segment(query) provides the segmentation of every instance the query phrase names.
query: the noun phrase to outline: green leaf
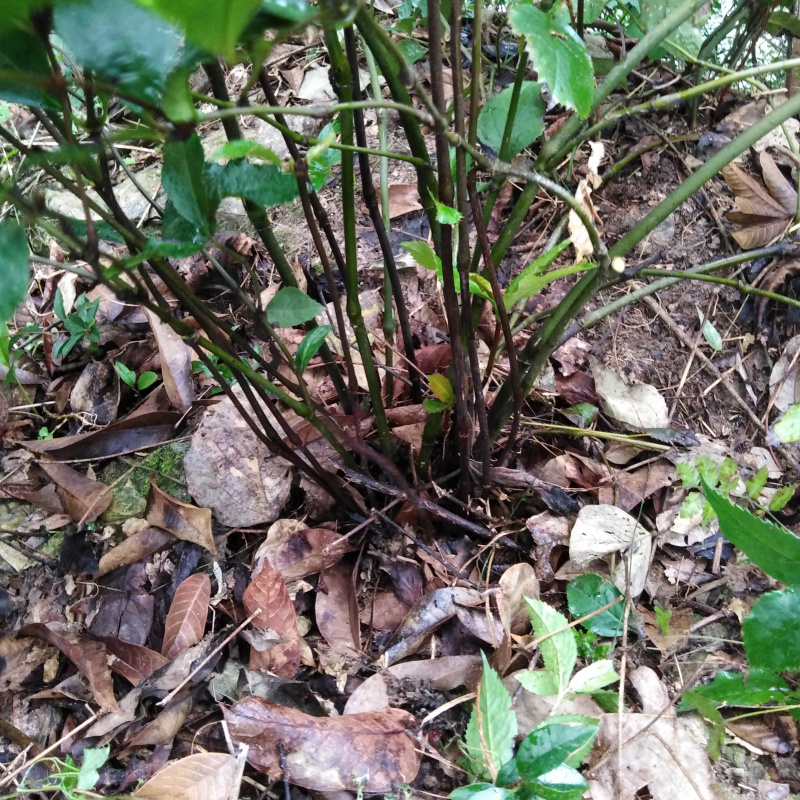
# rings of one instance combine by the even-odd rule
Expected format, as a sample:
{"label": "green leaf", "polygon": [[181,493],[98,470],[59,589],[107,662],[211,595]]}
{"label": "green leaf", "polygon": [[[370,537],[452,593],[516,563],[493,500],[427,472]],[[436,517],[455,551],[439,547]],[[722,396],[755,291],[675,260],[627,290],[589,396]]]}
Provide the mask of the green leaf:
{"label": "green leaf", "polygon": [[427,377],[432,391],[437,399],[449,407],[453,403],[454,397],[454,392],[449,380],[443,375],[435,373]]}
{"label": "green leaf", "polygon": [[134,370],[132,370],[122,363],[118,361],[115,361],[114,366],[121,380],[127,385],[132,388],[136,388],[136,375]]}
{"label": "green leaf", "polygon": [[562,413],[574,423],[583,428],[587,428],[596,418],[599,411],[598,407],[588,402],[584,402],[564,409]]}
{"label": "green leaf", "polygon": [[83,752],[83,759],[77,779],[76,789],[80,791],[90,791],[95,787],[99,779],[99,768],[103,766],[107,760],[110,752],[110,744],[98,749],[85,748]]}
{"label": "green leaf", "polygon": [[505,800],[513,796],[513,792],[503,788],[487,783],[479,783],[470,785],[456,789],[450,793],[449,797],[453,800]]}
{"label": "green leaf", "polygon": [[[545,127],[543,118],[546,108],[541,96],[542,83],[526,81],[521,86],[516,113],[509,141],[509,159],[534,142],[543,132]],[[509,87],[490,98],[479,113],[477,130],[479,139],[499,154],[514,87]]]}
{"label": "green leaf", "polygon": [[152,371],[146,371],[139,376],[137,383],[138,389],[142,391],[148,388],[158,380],[158,374]]}
{"label": "green leaf", "polygon": [[218,161],[224,159],[238,159],[247,157],[258,158],[274,165],[280,168],[282,162],[275,152],[271,149],[254,141],[247,139],[239,139],[230,141],[219,147],[209,156],[209,161]]}
{"label": "green leaf", "polygon": [[322,345],[327,335],[332,329],[332,325],[324,325],[314,328],[309,331],[301,342],[297,349],[295,359],[300,370],[303,371]]}
{"label": "green leaf", "polygon": [[202,145],[197,134],[193,134],[188,140],[167,142],[164,147],[164,162],[162,174],[162,182],[176,211],[198,229],[207,234],[212,232],[213,219],[218,201],[213,197],[206,179],[204,156]]}
{"label": "green leaf", "polygon": [[[782,678],[770,669],[751,669],[746,673],[719,672],[709,684],[698,686],[693,690],[718,706],[760,706],[769,703],[785,704],[790,694],[789,688]],[[679,711],[686,710],[692,706],[684,705],[683,698],[677,709]]]}
{"label": "green leaf", "polygon": [[576,32],[553,12],[545,13],[532,5],[520,3],[513,8],[510,17],[511,26],[515,34],[524,36],[540,80],[547,83],[552,96],[558,103],[576,110],[582,119],[590,113],[594,97],[594,77],[592,65],[585,45]]}
{"label": "green leaf", "polygon": [[705,456],[701,456],[696,459],[695,465],[703,482],[713,488],[716,487],[719,481],[719,471],[717,465],[709,458]]}
{"label": "green leaf", "polygon": [[262,0],[205,0],[200,10],[196,0],[139,0],[140,4],[150,7],[158,14],[174,23],[185,32],[187,39],[208,52],[230,59],[234,54],[234,48],[240,36],[249,22],[262,5]]}
{"label": "green leaf", "polygon": [[448,409],[449,409],[451,404],[444,403],[438,400],[430,398],[423,399],[423,406],[429,414],[436,414]]}
{"label": "green leaf", "polygon": [[727,456],[719,467],[719,489],[724,493],[731,493],[738,485],[739,481],[738,466],[734,460]]}
{"label": "green leaf", "polygon": [[684,487],[690,488],[699,487],[700,483],[700,477],[696,468],[688,462],[678,462],[675,467]]}
{"label": "green leaf", "polygon": [[295,199],[298,194],[297,180],[294,176],[283,172],[274,165],[253,164],[240,160],[234,160],[225,165],[213,164],[208,167],[208,182],[213,192],[219,197],[233,196],[248,200],[266,207],[273,207],[283,205]]}
{"label": "green leaf", "polygon": [[509,308],[513,303],[509,303],[509,298],[516,294],[521,294],[520,289],[522,282],[527,280],[530,275],[535,278],[544,274],[548,268],[571,243],[570,239],[561,242],[553,248],[542,254],[530,264],[523,269],[510,283],[505,294],[506,307]]}
{"label": "green leaf", "polygon": [[673,613],[671,610],[666,610],[657,605],[654,607],[656,622],[660,630],[662,636],[667,637],[669,634],[669,628],[671,617]]}
{"label": "green leaf", "polygon": [[516,716],[511,707],[511,697],[497,674],[489,665],[483,654],[483,671],[476,704],[469,721],[466,736],[466,750],[468,758],[473,762],[485,765],[488,776],[495,776],[502,765],[512,758],[514,741],[517,731],[517,723]]}
{"label": "green leaf", "polygon": [[[745,650],[750,664],[755,667],[782,672],[800,672],[800,590],[793,588],[787,590],[770,592],[759,597],[753,606],[751,613],[742,623],[742,631]],[[795,566],[794,583],[800,582],[800,570]]]}
{"label": "green leaf", "polygon": [[[567,585],[566,590],[568,605],[571,615],[576,618],[581,618],[608,604],[623,595],[614,585],[594,573],[586,573],[570,581]],[[620,636],[623,630],[624,603],[618,604],[580,623],[587,629],[601,636],[613,637]]]}
{"label": "green leaf", "polygon": [[[567,688],[577,659],[577,647],[574,634],[571,629],[565,629],[545,639],[539,645],[546,669],[554,676],[559,696],[563,695]],[[566,618],[550,606],[537,599],[525,597],[524,599],[529,612],[535,637],[540,638],[568,624]]]}
{"label": "green leaf", "polygon": [[459,211],[436,200],[435,202],[436,208],[436,219],[440,224],[451,225],[456,225],[461,220],[462,216]]}
{"label": "green leaf", "polygon": [[278,327],[293,327],[310,321],[326,310],[322,305],[295,287],[285,287],[280,289],[273,299],[268,304],[266,310],[267,318],[270,323]]}
{"label": "green leaf", "polygon": [[210,236],[179,213],[172,199],[168,198],[164,207],[164,214],[162,220],[162,236],[164,240],[186,246],[195,245],[194,252],[204,247]]}
{"label": "green leaf", "polygon": [[768,477],[768,469],[766,465],[763,465],[752,477],[745,482],[746,489],[749,497],[754,500],[760,496],[766,484]]}
{"label": "green leaf", "polygon": [[[179,64],[183,50],[183,39],[180,33],[153,13],[129,0],[81,0],[81,2],[59,3],[54,9],[54,28],[74,57],[86,68],[93,70],[100,77],[119,84],[122,89],[151,102],[157,102],[164,89],[168,75]],[[195,13],[200,19],[205,15]]]}
{"label": "green leaf", "polygon": [[703,323],[702,334],[704,338],[711,348],[713,350],[717,352],[722,351],[723,347],[722,337],[721,336],[713,325],[708,319],[704,319],[704,313],[697,307],[697,311],[701,322]]}
{"label": "green leaf", "polygon": [[530,793],[543,800],[579,800],[589,787],[588,783],[578,771],[566,765],[561,765],[526,786]]}
{"label": "green leaf", "polygon": [[800,404],[794,404],[788,408],[786,412],[776,421],[772,427],[772,431],[777,438],[779,442],[783,444],[797,442],[800,438]]}
{"label": "green leaf", "polygon": [[787,11],[778,10],[773,12],[770,16],[768,22],[768,27],[776,29],[769,31],[774,34],[779,29],[784,29],[790,32],[793,37],[800,38],[800,19],[797,15]]}
{"label": "green leaf", "polygon": [[417,240],[418,241],[402,242],[400,246],[409,252],[417,263],[429,270],[441,273],[441,261],[429,245],[424,242]]}
{"label": "green leaf", "polygon": [[538,294],[544,286],[563,277],[594,268],[594,265],[588,262],[581,263],[553,270],[541,276],[525,275],[517,284],[514,291],[507,290],[504,297],[507,311],[511,309],[516,303],[526,300]]}
{"label": "green leaf", "polygon": [[706,498],[719,517],[720,529],[727,539],[770,576],[788,585],[800,585],[800,538],[789,531],[757,517],[748,511],[731,503],[719,493],[705,486]]}
{"label": "green leaf", "polygon": [[582,722],[562,722],[548,721],[538,725],[520,745],[516,757],[516,767],[523,783],[529,784],[562,765],[574,754],[581,751],[585,752],[587,743],[590,747],[598,731],[597,724],[586,724]]}
{"label": "green leaf", "polygon": [[619,692],[610,690],[600,690],[592,694],[592,698],[602,709],[608,713],[617,713],[619,704]]}
{"label": "green leaf", "polygon": [[[51,73],[50,64],[43,43],[33,32],[17,28],[0,31],[0,68],[14,71],[33,77],[49,77]],[[0,82],[0,99],[14,103],[53,110],[60,110],[60,105],[56,99],[45,91],[28,83],[3,78]],[[0,20],[7,14],[4,7]]]}
{"label": "green leaf", "polygon": [[[99,238],[108,241],[116,243],[125,244],[125,238],[113,227],[103,220],[93,220],[95,229]],[[77,218],[65,217],[64,219],[69,225],[74,233],[81,238],[85,238],[88,230],[86,220]]]}
{"label": "green leaf", "polygon": [[569,684],[568,691],[578,694],[591,694],[618,680],[619,676],[615,670],[611,661],[607,659],[601,659],[578,671],[572,678]]}
{"label": "green leaf", "polygon": [[24,299],[27,293],[30,273],[28,258],[29,254],[27,238],[24,229],[12,221],[7,220],[0,223],[0,285],[3,289],[0,293],[0,323],[4,323],[12,319],[18,306]]}
{"label": "green leaf", "polygon": [[769,503],[768,507],[769,511],[774,512],[780,511],[793,498],[795,491],[795,485],[788,485],[779,488],[775,493]]}
{"label": "green leaf", "polygon": [[540,696],[550,696],[559,694],[559,686],[556,676],[547,670],[528,670],[528,671],[516,673],[514,677],[525,689],[533,694]]}
{"label": "green leaf", "polygon": [[683,705],[686,709],[690,708],[697,711],[710,723],[711,727],[706,747],[708,752],[712,759],[717,760],[720,754],[720,748],[725,738],[725,727],[723,718],[714,703],[695,691],[686,691],[682,698]]}
{"label": "green leaf", "polygon": [[403,39],[396,44],[405,60],[409,66],[413,64],[421,58],[427,53],[427,49],[414,39]]}

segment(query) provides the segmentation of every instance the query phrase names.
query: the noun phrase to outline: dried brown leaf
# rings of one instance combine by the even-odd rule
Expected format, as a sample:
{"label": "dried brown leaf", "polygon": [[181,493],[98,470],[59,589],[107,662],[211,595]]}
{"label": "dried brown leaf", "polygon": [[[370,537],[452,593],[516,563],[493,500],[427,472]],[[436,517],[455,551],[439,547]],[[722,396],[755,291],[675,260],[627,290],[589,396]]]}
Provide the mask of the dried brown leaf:
{"label": "dried brown leaf", "polygon": [[351,578],[353,569],[342,562],[320,573],[315,603],[315,616],[317,625],[321,634],[334,651],[354,653],[360,651],[360,627],[356,602]]}
{"label": "dried brown leaf", "polygon": [[190,693],[182,697],[178,697],[172,701],[152,720],[139,731],[131,740],[126,742],[126,748],[132,748],[146,746],[156,746],[172,742],[174,738],[180,730],[192,709],[193,697]]}
{"label": "dried brown leaf", "polygon": [[123,676],[135,686],[154,672],[167,664],[169,659],[146,647],[130,643],[114,637],[99,637],[113,657],[110,664],[112,670]]}
{"label": "dried brown leaf", "polygon": [[65,511],[77,522],[89,522],[94,520],[108,508],[113,499],[113,492],[109,487],[102,483],[90,479],[75,470],[67,464],[55,462],[43,461],[39,465],[55,483],[58,496],[61,501]]}
{"label": "dried brown leaf", "polygon": [[29,676],[31,672],[45,662],[49,655],[54,652],[33,638],[16,638],[8,636],[0,638],[0,695],[8,692],[19,691],[24,680]]}
{"label": "dried brown leaf", "polygon": [[764,223],[739,230],[730,232],[733,238],[742,249],[754,249],[767,246],[782,238],[788,228],[790,222],[790,218],[785,218],[772,223]]}
{"label": "dried brown leaf", "polygon": [[233,789],[236,776],[236,757],[220,753],[198,753],[168,764],[135,792],[133,796],[150,800],[228,800]]}
{"label": "dried brown leaf", "polygon": [[255,697],[248,697],[234,704],[224,712],[233,742],[249,744],[248,761],[275,781],[281,779],[283,771],[279,762],[279,744],[285,753],[286,773],[289,782],[311,790],[324,792],[360,790],[371,793],[392,792],[400,783],[410,783],[416,776],[419,766],[419,756],[407,732],[415,723],[414,717],[405,711],[394,709],[335,717],[317,717]]}
{"label": "dried brown leaf", "polygon": [[786,215],[793,217],[797,211],[798,197],[797,193],[767,151],[762,151],[760,155],[760,164],[764,181],[771,195],[780,205]]}
{"label": "dried brown leaf", "polygon": [[154,334],[161,358],[162,376],[168,396],[173,406],[183,414],[189,409],[194,398],[194,386],[192,376],[192,351],[188,344],[168,325],[160,320],[155,314],[147,309],[143,309],[147,317]]}
{"label": "dried brown leaf", "polygon": [[108,663],[108,654],[103,643],[63,634],[42,623],[33,623],[25,626],[19,632],[21,636],[33,636],[48,642],[62,652],[87,679],[97,702],[104,711],[119,713],[120,709],[114,696],[111,672]]}
{"label": "dried brown leaf", "polygon": [[264,558],[287,580],[292,580],[316,573],[334,566],[347,553],[354,549],[350,541],[335,532],[325,528],[305,528],[291,530],[283,527],[276,537],[271,536],[259,547],[254,559],[257,564]]}
{"label": "dried brown leaf", "polygon": [[165,529],[178,538],[199,545],[208,551],[216,558],[218,553],[214,542],[211,524],[212,518],[212,509],[199,507],[181,502],[164,492],[157,486],[155,475],[151,476],[146,518],[150,524]]}
{"label": "dried brown leaf", "polygon": [[99,577],[120,567],[131,564],[159,550],[173,540],[172,536],[164,530],[154,527],[149,527],[133,534],[102,556],[99,562]]}
{"label": "dried brown leaf", "polygon": [[165,630],[162,648],[162,654],[168,659],[172,659],[184,650],[200,641],[203,637],[211,594],[211,581],[205,573],[197,573],[185,579],[177,588],[165,622]]}
{"label": "dried brown leaf", "polygon": [[741,198],[754,201],[762,207],[762,213],[775,212],[777,216],[785,214],[782,206],[773,199],[769,193],[757,180],[736,164],[728,164],[719,172],[737,199]]}
{"label": "dried brown leaf", "polygon": [[503,594],[498,598],[498,605],[501,617],[507,629],[513,634],[523,634],[528,632],[531,626],[530,618],[524,598],[529,597],[539,599],[539,581],[532,566],[525,561],[511,566],[499,579],[499,584]]}
{"label": "dried brown leaf", "polygon": [[418,187],[416,183],[410,184],[392,184],[388,186],[389,208],[389,218],[392,219],[422,209],[419,199]]}

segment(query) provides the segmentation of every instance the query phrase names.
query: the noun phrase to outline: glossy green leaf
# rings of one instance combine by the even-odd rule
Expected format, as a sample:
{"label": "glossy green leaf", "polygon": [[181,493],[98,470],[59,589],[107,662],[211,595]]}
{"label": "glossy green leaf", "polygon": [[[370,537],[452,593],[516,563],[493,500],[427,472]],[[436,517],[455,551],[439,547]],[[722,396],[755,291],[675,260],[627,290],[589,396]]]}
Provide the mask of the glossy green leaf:
{"label": "glossy green leaf", "polygon": [[[800,538],[789,531],[757,517],[743,508],[736,506],[716,491],[704,485],[707,500],[718,516],[721,531],[730,542],[739,549],[770,576],[788,585],[800,585]],[[755,666],[769,666],[765,664],[755,664]]]}
{"label": "glossy green leaf", "polygon": [[768,477],[768,469],[766,465],[762,465],[752,477],[745,482],[746,489],[749,497],[755,500],[760,496],[766,484]]}
{"label": "glossy green leaf", "polygon": [[[717,674],[709,684],[695,687],[694,692],[700,694],[718,707],[733,706],[760,706],[769,703],[782,704],[788,702],[791,695],[789,688],[783,679],[770,669],[750,669],[745,673],[732,673],[723,671]],[[691,706],[684,705],[683,698],[678,707],[678,711],[688,710]]]}
{"label": "glossy green leaf", "polygon": [[597,406],[587,402],[583,402],[573,406],[563,409],[563,414],[575,424],[582,428],[586,428],[593,423],[597,417],[599,410]]}
{"label": "glossy green leaf", "polygon": [[298,347],[295,358],[299,369],[304,370],[310,361],[316,354],[323,343],[328,333],[332,330],[332,326],[328,325],[323,325],[312,329],[306,335]]}
{"label": "glossy green leaf", "polygon": [[292,327],[310,321],[326,310],[322,305],[295,287],[285,287],[280,289],[273,299],[268,304],[266,310],[267,318],[270,323],[278,327]]}
{"label": "glossy green leaf", "polygon": [[[800,18],[795,14],[788,11],[779,10],[774,12],[769,16],[768,28],[773,28],[778,30],[783,29],[789,31],[793,37],[800,38]],[[775,31],[771,31],[774,35]]]}
{"label": "glossy green leaf", "polygon": [[[0,29],[0,69],[17,71],[31,77],[49,78],[51,72],[47,53],[41,40],[31,31],[11,27],[7,30]],[[0,83],[0,99],[14,103],[59,111],[60,105],[56,98],[47,93],[43,87],[38,87],[30,83],[4,79]],[[4,9],[0,19],[6,14]]]}
{"label": "glossy green leaf", "polygon": [[[566,629],[552,635],[542,641],[539,645],[546,670],[553,676],[559,697],[566,691],[577,659],[577,647],[574,634],[571,629]],[[566,618],[554,609],[538,599],[524,598],[531,620],[534,634],[538,639],[568,624]]]}
{"label": "glossy green leaf", "polygon": [[585,750],[586,745],[591,744],[597,733],[597,725],[588,725],[580,722],[568,723],[548,721],[537,726],[520,744],[516,758],[516,766],[520,777],[525,784],[530,783],[563,764],[576,752]]}
{"label": "glossy green leaf", "polygon": [[82,761],[79,773],[77,779],[76,789],[80,791],[90,791],[95,787],[99,779],[99,768],[103,766],[107,760],[110,752],[110,744],[104,747],[95,749],[91,748],[84,748],[82,756]]}
{"label": "glossy green leaf", "polygon": [[528,691],[539,696],[550,696],[559,694],[559,684],[555,675],[547,670],[528,670],[514,674],[515,679]]}
{"label": "glossy green leaf", "polygon": [[528,793],[544,800],[579,800],[589,787],[588,783],[578,771],[566,765],[561,765],[530,783],[526,785]]}
{"label": "glossy green leaf", "polygon": [[487,783],[481,783],[470,785],[456,789],[450,793],[449,797],[453,800],[506,800],[514,795],[512,792],[506,789]]}
{"label": "glossy green leaf", "polygon": [[710,321],[704,318],[704,312],[698,308],[697,311],[700,321],[703,323],[702,334],[704,338],[713,351],[720,352],[723,348],[722,337]]}
{"label": "glossy green leaf", "polygon": [[800,438],[800,404],[793,404],[787,410],[771,428],[779,442],[783,444],[797,442]]}
{"label": "glossy green leaf", "polygon": [[209,186],[218,197],[238,197],[266,207],[276,207],[290,202],[298,196],[297,180],[294,176],[283,172],[272,164],[253,164],[240,160],[234,160],[224,165],[214,164],[210,165],[207,171]]}
{"label": "glossy green leaf", "polygon": [[[573,617],[582,618],[622,596],[621,592],[610,582],[593,573],[586,573],[572,580],[567,584],[566,591],[569,610]],[[620,603],[580,623],[586,628],[601,636],[614,637],[621,635],[623,630],[624,603]]]}
{"label": "glossy green leaf", "polygon": [[422,241],[416,240],[417,241],[402,242],[400,246],[409,252],[417,263],[429,270],[434,271],[441,272],[441,261],[429,245]]}
{"label": "glossy green leaf", "polygon": [[138,388],[141,392],[153,385],[158,379],[157,373],[150,371],[146,371],[139,376],[137,383]]}
{"label": "glossy green leaf", "polygon": [[185,33],[187,39],[208,52],[228,58],[233,56],[235,46],[240,35],[262,5],[263,0],[205,0],[200,8],[195,0],[139,0],[141,5],[147,6],[165,19],[169,20]]}
{"label": "glossy green leaf", "polygon": [[403,39],[396,44],[407,64],[411,65],[427,54],[427,49],[415,39]]}
{"label": "glossy green leaf", "polygon": [[511,26],[515,34],[524,36],[529,51],[540,79],[548,84],[552,97],[562,105],[576,110],[582,119],[591,112],[594,96],[594,75],[591,61],[585,45],[572,28],[555,12],[546,13],[532,5],[518,3],[512,10],[510,17]]}
{"label": "glossy green leaf", "polygon": [[135,388],[136,384],[136,375],[135,371],[129,368],[121,362],[117,361],[114,364],[115,369],[122,381],[131,388]]}
{"label": "glossy green leaf", "polygon": [[601,659],[576,672],[569,684],[569,691],[578,694],[592,694],[618,680],[619,676],[615,670],[611,661],[607,659]]}
{"label": "glossy green leaf", "polygon": [[[524,81],[521,88],[515,117],[509,142],[509,159],[534,142],[544,131],[544,115],[546,106],[541,96],[542,84],[537,82]],[[480,140],[499,154],[506,123],[509,113],[513,87],[508,87],[490,98],[479,113],[477,130]]]}
{"label": "glossy green leaf", "polygon": [[188,140],[167,142],[164,147],[164,164],[162,174],[162,182],[176,211],[200,231],[211,234],[214,214],[218,201],[213,195],[206,177],[204,154],[201,142],[197,134],[193,134]]}
{"label": "glossy green leaf", "polygon": [[441,402],[441,401],[431,398],[427,398],[423,400],[423,406],[429,414],[435,414],[440,413],[450,408],[451,404]]}
{"label": "glossy green leaf", "polygon": [[257,158],[268,162],[278,167],[281,167],[281,160],[273,150],[252,140],[246,139],[237,139],[225,143],[214,151],[209,158],[209,161],[218,161],[224,159],[238,159],[246,157]]}
{"label": "glossy green leaf", "polygon": [[428,376],[429,385],[437,400],[447,405],[451,405],[454,399],[454,392],[451,383],[445,376],[438,373],[435,373]]}
{"label": "glossy green leaf", "polygon": [[513,756],[513,746],[517,731],[517,722],[515,714],[511,707],[511,697],[497,674],[489,665],[483,654],[483,671],[475,707],[472,712],[466,732],[466,753],[471,762],[485,765],[485,774],[491,777]]}
{"label": "glossy green leaf", "polygon": [[30,273],[28,260],[29,252],[27,239],[24,229],[15,223],[8,220],[0,222],[0,285],[3,289],[0,293],[0,323],[5,323],[13,317],[19,304],[23,301],[27,293]]}
{"label": "glossy green leaf", "polygon": [[[749,663],[754,667],[778,671],[796,672],[800,670],[800,589],[793,588],[789,590],[770,592],[759,597],[754,605],[750,614],[742,623],[743,641]],[[795,582],[800,581],[800,572],[795,565]]]}
{"label": "glossy green leaf", "polygon": [[[178,212],[171,197],[165,203],[162,221],[162,235],[164,240],[169,240],[169,243],[188,248],[194,246],[193,252],[197,252],[208,240],[210,234],[204,233],[200,228],[189,221]],[[173,257],[164,252],[167,257]]]}
{"label": "glossy green leaf", "polygon": [[436,219],[440,224],[449,225],[455,225],[461,220],[462,216],[459,211],[436,200],[435,202],[436,208]]}
{"label": "glossy green leaf", "polygon": [[164,89],[168,75],[179,64],[183,49],[183,38],[177,30],[160,18],[131,0],[80,0],[80,2],[59,3],[54,10],[54,28],[68,49],[83,66],[93,70],[100,77],[116,83],[124,90],[151,102],[156,102]]}

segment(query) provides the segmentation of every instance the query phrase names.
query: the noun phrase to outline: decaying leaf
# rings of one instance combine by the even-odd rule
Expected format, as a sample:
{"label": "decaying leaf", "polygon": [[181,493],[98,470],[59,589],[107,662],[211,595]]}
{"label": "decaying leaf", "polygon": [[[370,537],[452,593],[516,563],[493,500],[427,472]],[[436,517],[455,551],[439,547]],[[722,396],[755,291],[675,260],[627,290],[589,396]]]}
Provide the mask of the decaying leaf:
{"label": "decaying leaf", "polygon": [[183,696],[179,696],[168,704],[159,714],[139,731],[131,740],[126,742],[127,749],[144,746],[156,746],[172,742],[187,718],[192,708],[194,698],[188,693]]}
{"label": "decaying leaf", "polygon": [[98,425],[107,425],[116,419],[120,398],[120,379],[113,365],[107,360],[93,361],[86,365],[70,394],[70,406],[73,412],[83,414],[94,423]]}
{"label": "decaying leaf", "polygon": [[252,622],[253,627],[261,631],[270,631],[275,633],[274,642],[263,650],[252,647],[250,669],[265,669],[283,678],[293,678],[300,666],[300,656],[299,633],[297,627],[297,616],[282,575],[266,561],[262,568],[246,589],[243,596],[243,604],[249,617],[261,609]]}
{"label": "decaying leaf", "polygon": [[411,212],[423,209],[420,203],[417,183],[411,184],[390,184],[388,188],[389,204],[389,218],[393,219]]}
{"label": "decaying leaf", "polygon": [[143,680],[168,663],[168,659],[156,652],[146,647],[130,643],[114,637],[100,637],[106,648],[113,657],[110,662],[111,669],[126,678],[135,686]]}
{"label": "decaying leaf", "polygon": [[734,163],[727,164],[720,173],[732,191],[737,209],[727,213],[728,220],[743,227],[731,233],[736,242],[744,249],[752,249],[766,246],[782,238],[792,221],[797,210],[798,197],[796,191],[783,175],[768,152],[762,150],[759,160],[766,189],[740,166]]}
{"label": "decaying leaf", "polygon": [[341,562],[321,572],[318,584],[315,605],[315,615],[318,628],[323,637],[333,650],[352,654],[360,651],[360,625],[358,619],[358,609],[353,591],[352,578],[352,568]]}
{"label": "decaying leaf", "polygon": [[497,599],[501,618],[507,630],[515,634],[524,634],[530,630],[530,617],[523,597],[539,598],[539,582],[532,566],[525,561],[511,566],[500,578],[499,584],[503,594]]}
{"label": "decaying leaf", "polygon": [[[599,222],[599,218],[591,198],[592,191],[602,184],[599,174],[599,166],[605,154],[605,146],[600,142],[589,142],[592,151],[587,163],[587,177],[580,180],[574,197],[591,220]],[[568,220],[568,227],[571,240],[576,252],[575,263],[579,263],[592,255],[594,249],[586,229],[584,225],[574,210],[570,210]]]}
{"label": "decaying leaf", "polygon": [[164,529],[178,538],[199,545],[211,553],[216,559],[217,550],[213,537],[211,524],[213,512],[208,508],[202,508],[181,502],[164,492],[157,486],[155,475],[151,476],[146,518],[150,524]]}
{"label": "decaying leaf", "polygon": [[62,652],[88,680],[96,701],[104,711],[119,713],[120,709],[114,695],[111,673],[108,662],[108,656],[105,646],[101,643],[59,632],[51,624],[33,623],[25,626],[19,632],[21,636],[34,636],[47,642]]}
{"label": "decaying leaf", "polygon": [[183,413],[189,409],[194,398],[194,386],[192,376],[192,351],[188,344],[168,325],[160,320],[155,314],[147,309],[143,309],[147,317],[156,340],[161,359],[162,376],[168,397],[174,408]]}
{"label": "decaying leaf", "polygon": [[110,550],[102,556],[99,562],[99,575],[101,576],[119,567],[129,565],[161,549],[175,539],[168,532],[155,527],[148,527],[134,533],[118,545]]}
{"label": "decaying leaf", "polygon": [[656,388],[648,384],[627,385],[618,374],[607,368],[599,359],[590,358],[598,398],[604,412],[626,426],[637,429],[667,428],[669,424],[669,415],[665,401]]}
{"label": "decaying leaf", "polygon": [[168,764],[135,792],[133,796],[150,800],[228,800],[233,789],[236,775],[236,757],[221,753],[198,753]]}
{"label": "decaying leaf", "polygon": [[264,557],[287,580],[292,580],[316,573],[333,566],[348,552],[354,549],[349,540],[343,538],[337,533],[326,528],[307,528],[303,526],[282,526],[276,529],[277,523],[270,528],[267,540],[260,546],[254,557],[254,561],[257,565]]}
{"label": "decaying leaf", "polygon": [[104,484],[86,477],[66,464],[57,462],[41,461],[40,466],[56,484],[56,491],[64,508],[74,521],[83,523],[93,521],[108,508],[113,499],[113,491]]}
{"label": "decaying leaf", "polygon": [[171,659],[187,648],[199,642],[203,636],[211,593],[211,581],[205,573],[197,573],[185,579],[177,588],[165,622],[165,629],[162,648],[162,653],[167,659]]}
{"label": "decaying leaf", "polygon": [[274,780],[281,779],[283,771],[279,762],[278,745],[285,751],[286,777],[290,783],[315,791],[326,792],[359,790],[370,793],[384,793],[394,791],[400,783],[410,783],[416,776],[419,766],[419,756],[407,732],[415,723],[414,717],[404,710],[392,709],[333,717],[317,717],[255,697],[250,697],[237,702],[223,712],[233,741],[249,745],[248,762]]}
{"label": "decaying leaf", "polygon": [[24,680],[54,652],[37,639],[25,637],[17,638],[6,636],[0,639],[0,690],[0,694],[19,690]]}

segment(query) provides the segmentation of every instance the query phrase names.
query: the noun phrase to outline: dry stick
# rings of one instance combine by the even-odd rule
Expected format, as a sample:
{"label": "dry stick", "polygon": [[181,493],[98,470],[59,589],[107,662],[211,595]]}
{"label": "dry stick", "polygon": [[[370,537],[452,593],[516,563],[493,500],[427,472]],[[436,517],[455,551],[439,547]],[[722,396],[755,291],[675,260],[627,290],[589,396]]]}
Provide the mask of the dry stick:
{"label": "dry stick", "polygon": [[166,706],[189,681],[219,652],[249,623],[263,611],[259,608],[238,626],[216,647],[198,664],[186,678],[182,681],[157,704],[161,706]]}
{"label": "dry stick", "polygon": [[669,413],[669,419],[671,419],[675,413],[682,391],[690,371],[700,342],[703,336],[704,327],[710,316],[712,307],[716,299],[717,295],[715,294],[709,301],[708,307],[700,321],[700,325],[696,335],[682,375],[677,388],[675,394]]}
{"label": "dry stick", "polygon": [[[765,433],[766,429],[761,420],[725,377],[722,376],[719,370],[701,350],[696,353],[704,366],[713,376],[721,381],[723,386],[737,404],[747,415],[761,433]],[[642,299],[659,317],[676,337],[688,348],[692,349],[692,342],[684,331],[680,329],[672,319],[653,298],[647,296]]]}

